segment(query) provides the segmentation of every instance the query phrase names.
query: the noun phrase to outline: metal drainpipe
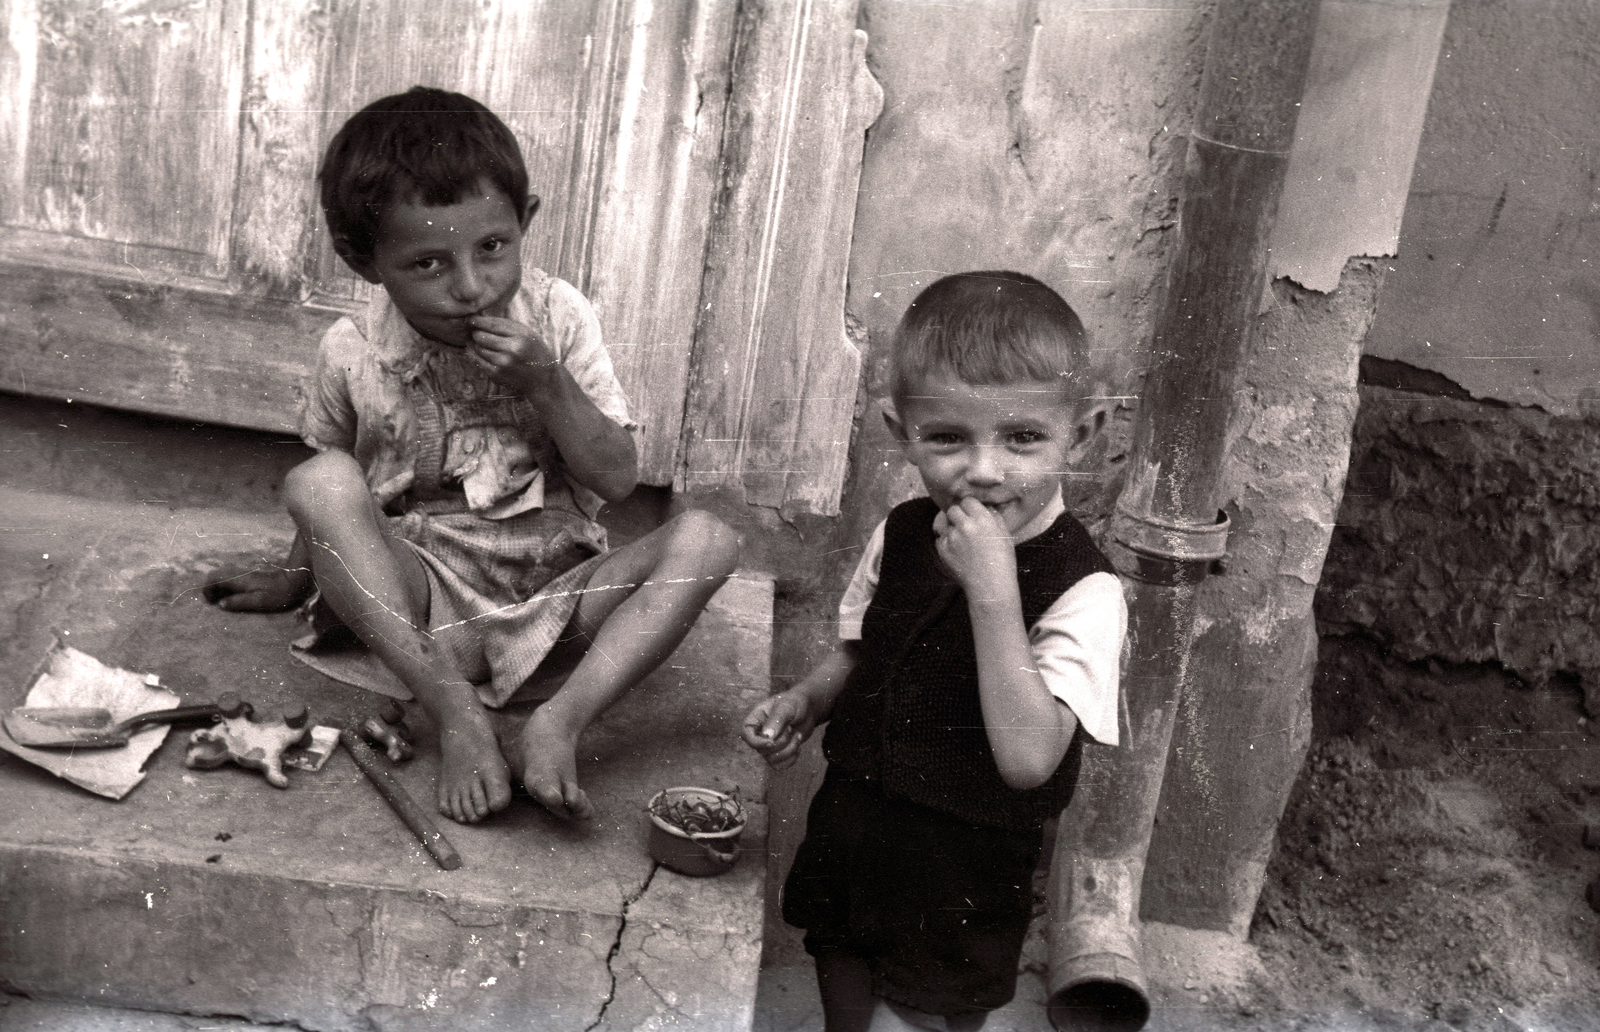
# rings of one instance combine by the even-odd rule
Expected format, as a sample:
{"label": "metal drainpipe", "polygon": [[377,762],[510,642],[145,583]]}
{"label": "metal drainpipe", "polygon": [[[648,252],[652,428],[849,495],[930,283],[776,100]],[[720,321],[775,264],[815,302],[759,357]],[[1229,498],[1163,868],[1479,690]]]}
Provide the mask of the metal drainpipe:
{"label": "metal drainpipe", "polygon": [[1198,107],[1187,153],[1178,246],[1171,262],[1124,489],[1112,520],[1110,551],[1128,593],[1131,632],[1123,673],[1129,736],[1122,748],[1086,752],[1076,797],[1061,817],[1053,858],[1050,894],[1050,1020],[1056,1029],[1132,1032],[1144,1026],[1151,1010],[1140,957],[1139,892],[1192,637],[1198,587],[1226,550],[1227,522],[1216,501],[1235,386],[1263,297],[1267,253],[1309,59],[1319,0],[1218,0],[1212,19]]}

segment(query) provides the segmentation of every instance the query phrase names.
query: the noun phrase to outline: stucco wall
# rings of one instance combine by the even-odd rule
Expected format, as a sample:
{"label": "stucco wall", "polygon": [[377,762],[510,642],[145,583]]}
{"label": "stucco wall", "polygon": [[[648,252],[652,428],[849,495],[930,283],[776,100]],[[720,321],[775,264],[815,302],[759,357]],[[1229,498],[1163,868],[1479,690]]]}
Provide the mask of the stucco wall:
{"label": "stucco wall", "polygon": [[1020,0],[942,5],[868,0],[860,22],[869,34],[868,65],[884,88],[884,109],[869,134],[852,251],[849,309],[877,339],[889,333],[917,291],[945,272],[1005,267],[1039,276],[1062,293],[1086,321],[1102,371],[1117,383],[1135,362],[1146,333],[1151,295],[1161,276],[1164,238],[1174,226],[1174,172],[1181,170],[1207,4],[1197,1],[1138,7],[1074,0],[1041,5]]}
{"label": "stucco wall", "polygon": [[1593,413],[1600,399],[1600,191],[1595,113],[1600,107],[1600,56],[1593,3],[1588,0],[1453,0],[1399,244],[1366,352],[1442,373],[1477,397],[1495,398],[1560,414]]}

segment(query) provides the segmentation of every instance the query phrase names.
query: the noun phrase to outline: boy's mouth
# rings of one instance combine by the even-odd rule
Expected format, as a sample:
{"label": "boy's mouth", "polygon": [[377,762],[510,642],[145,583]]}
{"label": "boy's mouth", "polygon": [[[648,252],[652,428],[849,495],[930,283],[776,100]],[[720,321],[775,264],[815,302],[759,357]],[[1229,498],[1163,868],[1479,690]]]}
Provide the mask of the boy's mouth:
{"label": "boy's mouth", "polygon": [[[1006,510],[1012,505],[1013,499],[997,500],[993,501],[967,496],[981,505],[988,511],[997,518],[1002,519]],[[957,506],[966,499],[957,497],[952,504]]]}
{"label": "boy's mouth", "polygon": [[481,316],[492,316],[492,306],[472,312],[459,315],[436,314],[433,318],[434,333],[424,332],[424,336],[446,346],[459,349],[469,346],[474,331],[473,320]]}
{"label": "boy's mouth", "polygon": [[[420,325],[412,323],[413,329],[427,341],[441,346],[459,350],[464,349],[470,344],[471,328],[466,322],[464,318],[460,319],[453,317],[436,317],[431,323]],[[466,336],[465,342],[452,339],[458,336]]]}

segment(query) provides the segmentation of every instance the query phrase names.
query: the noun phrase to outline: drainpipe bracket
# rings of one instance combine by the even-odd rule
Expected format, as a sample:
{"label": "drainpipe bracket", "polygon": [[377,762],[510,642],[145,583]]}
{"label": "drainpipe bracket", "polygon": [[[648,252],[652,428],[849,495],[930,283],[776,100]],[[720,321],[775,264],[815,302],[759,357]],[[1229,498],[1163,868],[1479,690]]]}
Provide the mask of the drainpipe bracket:
{"label": "drainpipe bracket", "polygon": [[1220,572],[1225,558],[1230,521],[1226,513],[1218,510],[1216,523],[1201,525],[1164,520],[1150,515],[1130,513],[1119,506],[1113,514],[1109,534],[1111,558],[1119,573],[1140,581],[1165,586],[1198,584],[1213,572]]}

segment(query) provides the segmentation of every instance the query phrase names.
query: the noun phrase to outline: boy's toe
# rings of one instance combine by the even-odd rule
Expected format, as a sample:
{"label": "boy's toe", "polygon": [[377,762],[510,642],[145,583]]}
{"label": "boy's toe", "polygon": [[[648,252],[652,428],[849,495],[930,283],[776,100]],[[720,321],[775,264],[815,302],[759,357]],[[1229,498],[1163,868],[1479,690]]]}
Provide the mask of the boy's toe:
{"label": "boy's toe", "polygon": [[473,823],[479,819],[474,808],[470,791],[449,789],[440,791],[439,810],[445,816],[459,823]]}
{"label": "boy's toe", "polygon": [[566,811],[563,797],[559,787],[547,782],[530,780],[526,785],[527,789],[534,799],[551,812],[564,816]]}
{"label": "boy's toe", "polygon": [[586,819],[593,816],[595,811],[586,794],[574,784],[565,784],[557,782],[540,781],[526,786],[534,798],[555,816],[565,819]]}
{"label": "boy's toe", "polygon": [[499,779],[488,784],[485,799],[484,816],[503,810],[510,804],[512,793],[509,779]]}
{"label": "boy's toe", "polygon": [[565,809],[572,818],[583,820],[590,819],[595,816],[596,811],[586,793],[574,784],[569,786],[564,798]]}

